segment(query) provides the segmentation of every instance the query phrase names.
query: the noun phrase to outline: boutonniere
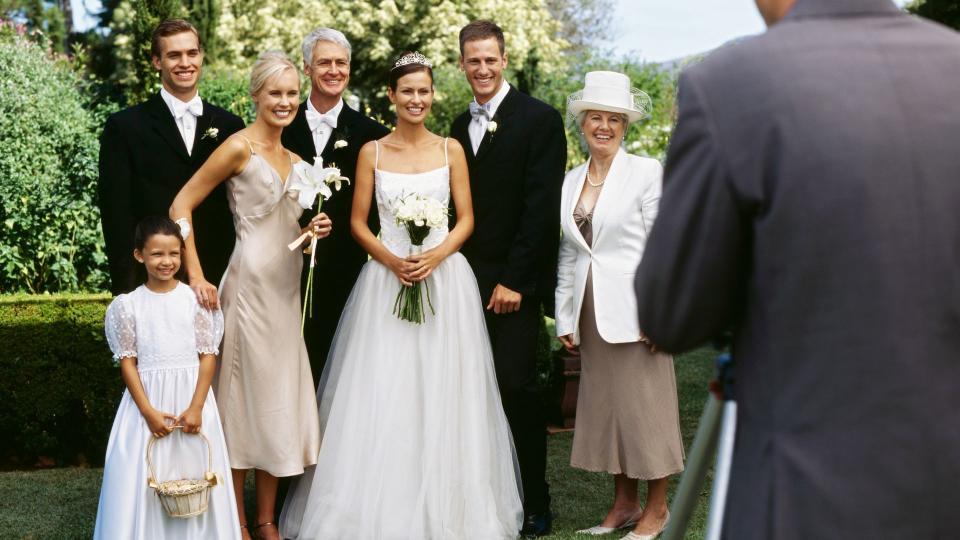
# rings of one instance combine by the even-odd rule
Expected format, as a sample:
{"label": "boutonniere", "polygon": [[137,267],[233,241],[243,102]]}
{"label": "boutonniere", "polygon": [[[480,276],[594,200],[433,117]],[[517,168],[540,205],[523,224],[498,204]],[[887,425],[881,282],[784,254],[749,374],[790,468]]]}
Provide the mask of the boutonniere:
{"label": "boutonniere", "polygon": [[334,129],[331,135],[334,142],[333,147],[334,150],[338,150],[349,146],[349,130],[346,125]]}
{"label": "boutonniere", "polygon": [[487,128],[487,132],[491,134],[492,135],[496,132],[499,126],[499,122],[495,119],[493,119],[488,122]]}
{"label": "boutonniere", "polygon": [[340,149],[348,146],[348,141],[344,139],[339,139],[334,142],[333,148],[336,149]]}
{"label": "boutonniere", "polygon": [[209,138],[212,140],[216,140],[219,133],[219,129],[215,127],[209,127],[204,133],[201,139],[202,140]]}

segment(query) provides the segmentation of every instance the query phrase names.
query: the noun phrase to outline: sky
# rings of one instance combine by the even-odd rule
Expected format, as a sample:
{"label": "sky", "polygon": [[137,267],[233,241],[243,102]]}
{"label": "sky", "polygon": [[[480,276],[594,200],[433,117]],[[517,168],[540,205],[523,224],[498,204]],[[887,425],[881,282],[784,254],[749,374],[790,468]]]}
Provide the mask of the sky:
{"label": "sky", "polygon": [[[753,0],[616,0],[614,26],[611,30],[610,42],[614,53],[652,62],[662,62],[708,51],[735,38],[763,32],[765,27]],[[897,5],[902,6],[909,0],[894,0]]]}

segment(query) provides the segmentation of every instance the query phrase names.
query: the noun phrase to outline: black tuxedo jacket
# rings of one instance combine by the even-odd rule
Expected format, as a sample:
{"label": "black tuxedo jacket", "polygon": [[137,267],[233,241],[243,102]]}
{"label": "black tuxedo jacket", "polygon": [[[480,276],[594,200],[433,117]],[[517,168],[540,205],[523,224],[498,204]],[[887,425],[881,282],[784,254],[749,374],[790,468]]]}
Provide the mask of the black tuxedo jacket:
{"label": "black tuxedo jacket", "polygon": [[560,230],[560,196],[566,162],[566,139],[561,115],[550,106],[511,88],[499,107],[494,119],[497,123],[496,132],[486,132],[475,156],[468,132],[471,116],[467,111],[455,119],[450,132],[463,146],[467,157],[475,218],[475,230],[461,250],[475,271],[484,306],[497,284],[541,300],[548,314],[552,314]]}
{"label": "black tuxedo jacket", "polygon": [[[111,278],[111,291],[115,294],[131,291],[144,281],[143,269],[132,257],[134,229],[139,220],[150,215],[168,215],[169,207],[178,192],[224,139],[245,126],[241,119],[225,110],[203,101],[203,116],[198,118],[192,154],[188,154],[173,116],[160,95],[156,94],[145,102],[118,112],[109,117],[102,134],[99,161],[99,204]],[[203,265],[204,277],[213,284],[219,283],[233,249],[235,236],[232,218],[227,201],[225,188],[221,183],[194,212],[193,218],[198,254]],[[210,127],[218,130],[217,137],[204,136]]]}
{"label": "black tuxedo jacket", "polygon": [[[350,291],[362,266],[367,260],[367,253],[354,240],[350,231],[350,220],[357,161],[360,149],[365,143],[382,137],[390,132],[388,128],[352,109],[344,103],[337,120],[337,125],[322,152],[315,148],[313,137],[306,119],[307,104],[305,100],[301,105],[292,123],[283,131],[282,140],[284,146],[311,164],[315,156],[320,155],[325,165],[335,165],[350,181],[350,185],[345,185],[328,200],[324,202],[322,209],[333,221],[333,229],[330,236],[318,243],[315,270],[318,274],[315,279],[335,279],[330,285],[341,285],[347,287],[346,294]],[[371,229],[376,233],[379,229],[375,203],[371,209]],[[302,215],[301,223],[305,225],[316,213],[316,206]],[[347,141],[347,146],[335,150],[335,143],[340,140]]]}

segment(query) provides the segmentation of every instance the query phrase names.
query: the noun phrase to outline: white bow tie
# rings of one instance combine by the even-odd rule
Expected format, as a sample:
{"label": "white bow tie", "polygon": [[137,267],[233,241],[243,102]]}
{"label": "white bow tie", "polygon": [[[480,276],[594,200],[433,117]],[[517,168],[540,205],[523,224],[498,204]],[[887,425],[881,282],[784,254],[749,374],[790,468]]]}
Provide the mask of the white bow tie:
{"label": "white bow tie", "polygon": [[334,130],[337,126],[337,117],[331,113],[321,114],[308,109],[306,112],[306,118],[311,131],[312,132],[316,132],[324,124],[325,124]]}
{"label": "white bow tie", "polygon": [[203,107],[201,99],[199,96],[195,96],[193,99],[186,103],[176,100],[172,100],[173,103],[174,115],[177,119],[182,119],[186,113],[190,113],[195,119],[203,115]]}

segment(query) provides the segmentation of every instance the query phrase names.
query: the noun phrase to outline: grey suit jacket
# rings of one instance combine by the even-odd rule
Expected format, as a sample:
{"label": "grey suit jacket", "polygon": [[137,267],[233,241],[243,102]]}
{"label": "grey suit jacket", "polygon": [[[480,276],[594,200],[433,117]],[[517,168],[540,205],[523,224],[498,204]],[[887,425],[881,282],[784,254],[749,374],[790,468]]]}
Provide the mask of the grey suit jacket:
{"label": "grey suit jacket", "polygon": [[680,76],[678,124],[668,153],[661,207],[636,278],[640,327],[659,347],[676,354],[733,327],[739,421],[725,529],[729,539],[902,538],[960,538],[960,36],[950,29],[906,15],[887,0],[799,0],[787,17],[764,34],[718,51]]}

